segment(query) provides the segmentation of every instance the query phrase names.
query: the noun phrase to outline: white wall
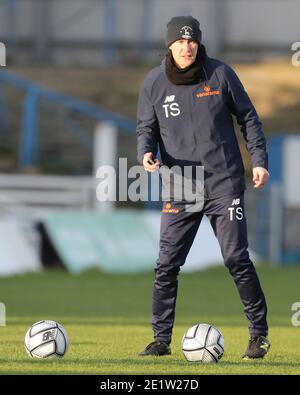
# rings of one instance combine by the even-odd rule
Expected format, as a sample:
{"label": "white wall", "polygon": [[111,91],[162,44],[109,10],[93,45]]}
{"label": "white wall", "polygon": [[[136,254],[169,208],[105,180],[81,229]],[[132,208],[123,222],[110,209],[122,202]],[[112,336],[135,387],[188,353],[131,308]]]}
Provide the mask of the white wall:
{"label": "white wall", "polygon": [[299,41],[300,35],[299,23],[300,9],[300,0],[246,0],[242,1],[236,0],[227,0],[228,5],[226,13],[226,17],[227,21],[225,35],[227,44],[240,44],[282,46],[289,45],[295,41]]}
{"label": "white wall", "polygon": [[[104,0],[48,0],[47,25],[47,40],[67,44],[67,48],[70,53],[75,49],[78,53],[74,59],[80,58],[80,50],[86,51],[89,43],[94,43],[94,50],[99,51],[100,43],[116,35],[116,41],[133,45],[141,41],[145,33],[144,28],[145,23],[149,26],[148,33],[149,40],[164,46],[166,25],[172,16],[183,14],[191,14],[199,19],[203,36],[203,40],[212,56],[222,48],[232,49],[245,47],[256,47],[260,49],[275,49],[289,51],[292,43],[300,39],[299,30],[300,0],[167,0],[113,0],[117,6],[115,20],[110,29],[106,19],[106,10]],[[42,32],[43,28],[38,28],[40,0],[17,0],[15,27],[14,33],[11,28],[12,24],[7,0],[0,0],[0,41],[8,40],[15,34],[22,48],[22,39],[31,39],[34,48],[37,38],[37,31]],[[53,52],[56,56],[67,56],[66,45]],[[151,1],[150,14],[145,17],[142,10],[147,1]],[[73,49],[68,47],[68,43],[72,45]],[[84,56],[87,62],[89,56]]]}

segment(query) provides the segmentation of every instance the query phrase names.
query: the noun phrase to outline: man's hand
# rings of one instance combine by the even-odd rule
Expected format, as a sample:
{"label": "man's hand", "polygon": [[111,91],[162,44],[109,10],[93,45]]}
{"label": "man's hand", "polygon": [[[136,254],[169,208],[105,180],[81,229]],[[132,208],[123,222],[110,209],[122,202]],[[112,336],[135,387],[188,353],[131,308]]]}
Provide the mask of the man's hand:
{"label": "man's hand", "polygon": [[145,171],[149,172],[153,172],[159,168],[160,162],[158,159],[154,159],[153,156],[154,155],[150,152],[144,154],[143,163],[143,164]]}
{"label": "man's hand", "polygon": [[269,178],[269,173],[265,168],[261,167],[256,167],[254,168],[253,169],[253,178],[254,188],[258,188],[261,187],[267,183]]}

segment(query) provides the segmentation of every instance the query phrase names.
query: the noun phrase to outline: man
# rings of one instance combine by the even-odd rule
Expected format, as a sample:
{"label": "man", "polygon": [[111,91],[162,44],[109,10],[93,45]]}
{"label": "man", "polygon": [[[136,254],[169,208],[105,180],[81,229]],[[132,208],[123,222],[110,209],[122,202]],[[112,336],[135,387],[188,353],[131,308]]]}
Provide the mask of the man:
{"label": "man", "polygon": [[229,66],[222,62],[208,57],[205,48],[201,43],[201,32],[199,22],[191,16],[179,16],[171,19],[167,26],[167,38],[166,43],[169,50],[161,66],[151,70],[145,78],[140,91],[137,116],[138,159],[148,173],[162,168],[161,163],[156,157],[159,147],[163,167],[169,169],[175,165],[181,168],[203,166],[204,170],[204,187],[202,204],[197,200],[196,210],[190,210],[193,205],[187,204],[186,199],[176,200],[172,194],[164,205],[161,221],[160,242],[160,250],[155,273],[152,308],[152,325],[155,339],[139,355],[143,356],[154,355],[158,356],[171,354],[170,346],[175,315],[175,308],[177,293],[177,275],[184,262],[195,237],[203,215],[208,217],[220,245],[224,262],[235,282],[249,323],[250,340],[244,358],[263,358],[269,348],[266,301],[254,266],[249,257],[246,222],[244,212],[244,168],[233,125],[232,115],[235,116],[243,134],[252,161],[254,188],[262,187],[268,180],[266,144],[260,120],[249,98],[237,76]]}

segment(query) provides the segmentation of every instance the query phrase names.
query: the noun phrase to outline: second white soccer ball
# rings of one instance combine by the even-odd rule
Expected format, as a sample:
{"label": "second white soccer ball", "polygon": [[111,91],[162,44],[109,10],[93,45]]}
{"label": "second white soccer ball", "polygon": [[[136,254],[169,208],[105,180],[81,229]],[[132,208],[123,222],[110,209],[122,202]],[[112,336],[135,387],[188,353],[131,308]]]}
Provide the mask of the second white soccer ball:
{"label": "second white soccer ball", "polygon": [[216,363],[221,359],[224,353],[224,339],[220,331],[215,327],[211,325],[202,323],[202,324],[195,325],[188,329],[184,335],[182,339],[182,351],[186,359],[191,362]]}
{"label": "second white soccer ball", "polygon": [[33,358],[38,358],[63,357],[67,351],[68,345],[68,337],[66,331],[62,325],[57,322],[49,320],[43,320],[35,323],[29,328],[25,336],[25,349],[28,355]]}

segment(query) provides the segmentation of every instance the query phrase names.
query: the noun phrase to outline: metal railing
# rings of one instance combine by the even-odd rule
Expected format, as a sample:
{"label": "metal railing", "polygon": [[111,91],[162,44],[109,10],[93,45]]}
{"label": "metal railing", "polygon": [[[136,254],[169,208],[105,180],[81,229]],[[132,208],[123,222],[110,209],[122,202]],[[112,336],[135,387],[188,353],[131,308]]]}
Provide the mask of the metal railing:
{"label": "metal railing", "polygon": [[[46,89],[39,85],[6,71],[0,70],[0,97],[2,108],[6,108],[5,95],[3,88],[5,84],[16,88],[25,91],[22,107],[22,111],[19,150],[19,166],[23,169],[38,165],[39,161],[39,130],[38,107],[41,100],[53,103],[63,108],[85,116],[97,122],[102,121],[108,121],[114,124],[118,128],[123,130],[128,133],[135,133],[135,123],[129,119],[87,102],[53,90]],[[80,136],[73,132],[72,137],[78,140],[81,145],[92,145],[92,137],[87,133],[80,133]],[[0,122],[7,125],[8,109],[0,111]],[[76,121],[72,119],[72,124],[70,128],[65,128],[64,131],[71,134],[76,127]]]}

